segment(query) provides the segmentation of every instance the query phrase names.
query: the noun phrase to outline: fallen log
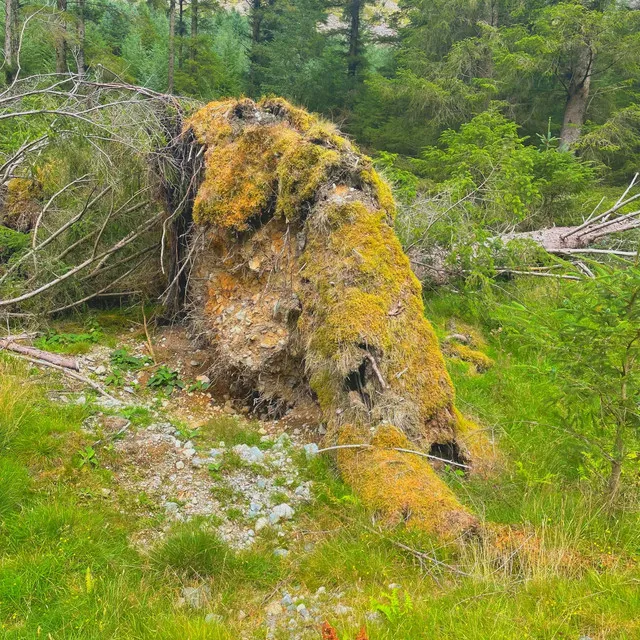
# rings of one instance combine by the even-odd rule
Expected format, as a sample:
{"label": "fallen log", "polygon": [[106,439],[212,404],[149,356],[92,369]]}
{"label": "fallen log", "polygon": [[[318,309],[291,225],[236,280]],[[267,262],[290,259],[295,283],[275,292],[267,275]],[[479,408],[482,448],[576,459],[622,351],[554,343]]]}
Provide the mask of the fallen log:
{"label": "fallen log", "polygon": [[96,390],[101,395],[109,399],[118,404],[122,404],[121,401],[110,394],[95,382],[71,369],[58,365],[48,361],[15,352],[12,352],[11,355],[37,365],[52,368],[59,371],[68,376],[82,382]]}
{"label": "fallen log", "polygon": [[4,339],[0,339],[0,348],[11,351],[47,362],[63,368],[78,371],[80,370],[79,365],[76,359],[71,357],[60,355],[17,343],[15,337],[12,337]]}

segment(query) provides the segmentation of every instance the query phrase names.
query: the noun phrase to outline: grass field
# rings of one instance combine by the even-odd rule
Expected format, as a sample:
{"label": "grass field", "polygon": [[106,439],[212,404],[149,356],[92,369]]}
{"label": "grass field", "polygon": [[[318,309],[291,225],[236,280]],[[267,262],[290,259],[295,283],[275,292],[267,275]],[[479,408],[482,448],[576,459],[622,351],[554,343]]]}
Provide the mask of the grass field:
{"label": "grass field", "polygon": [[[99,463],[87,463],[81,453],[91,440],[81,428],[83,420],[98,410],[92,402],[77,405],[49,400],[46,391],[61,383],[5,356],[0,359],[0,626],[4,639],[165,639],[266,638],[265,608],[287,590],[310,595],[320,588],[339,597],[327,604],[325,618],[338,629],[341,639],[353,639],[363,624],[370,639],[459,639],[632,640],[640,637],[640,522],[636,487],[631,486],[616,509],[603,502],[600,483],[585,470],[583,445],[557,428],[557,411],[548,402],[548,381],[531,374],[536,358],[508,351],[499,338],[490,337],[488,351],[497,364],[484,374],[474,373],[466,363],[451,359],[450,365],[461,408],[493,432],[502,453],[504,471],[496,478],[468,480],[449,473],[449,480],[458,495],[488,522],[496,523],[496,538],[445,547],[412,531],[376,526],[326,460],[299,461],[300,473],[314,481],[314,500],[303,511],[299,528],[311,536],[292,539],[287,557],[274,556],[268,536],[246,551],[235,552],[197,521],[174,525],[164,540],[142,553],[129,540],[150,524],[137,512],[104,497],[104,486],[117,491],[110,472]],[[184,607],[179,600],[184,586],[204,584],[209,588],[206,609]],[[456,302],[443,298],[429,303],[429,312],[441,334]],[[230,434],[224,423],[201,434],[214,442],[226,428],[226,437],[257,443],[251,423]],[[273,631],[276,638],[321,638],[317,624]],[[426,554],[421,561],[400,544]]]}

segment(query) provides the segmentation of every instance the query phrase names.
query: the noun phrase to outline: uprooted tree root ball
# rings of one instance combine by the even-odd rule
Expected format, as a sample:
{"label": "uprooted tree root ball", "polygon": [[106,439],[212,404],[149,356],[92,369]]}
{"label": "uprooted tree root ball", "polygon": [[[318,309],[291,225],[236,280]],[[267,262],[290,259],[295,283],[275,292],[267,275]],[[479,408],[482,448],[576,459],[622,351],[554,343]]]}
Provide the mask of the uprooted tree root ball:
{"label": "uprooted tree root ball", "polygon": [[425,317],[421,288],[393,231],[394,203],[390,189],[363,154],[329,124],[276,98],[255,103],[249,100],[214,102],[197,112],[186,125],[205,151],[204,178],[195,197],[193,216],[195,224],[189,251],[193,261],[189,282],[190,309],[198,335],[209,344],[215,360],[215,377],[239,396],[251,397],[257,409],[276,413],[294,406],[316,406],[326,427],[328,444],[367,443],[375,448],[341,450],[337,458],[340,469],[366,503],[392,521],[399,520],[446,537],[474,528],[476,521],[440,479],[425,458],[393,450],[393,446],[438,454],[473,470],[484,467],[490,451],[479,429],[455,410],[453,389],[434,331]]}

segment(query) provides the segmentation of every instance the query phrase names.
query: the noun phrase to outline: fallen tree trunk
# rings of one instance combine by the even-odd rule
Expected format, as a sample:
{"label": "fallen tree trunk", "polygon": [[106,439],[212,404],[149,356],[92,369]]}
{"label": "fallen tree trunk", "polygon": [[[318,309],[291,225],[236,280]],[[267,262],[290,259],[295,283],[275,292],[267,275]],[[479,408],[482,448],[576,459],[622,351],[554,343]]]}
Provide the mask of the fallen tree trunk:
{"label": "fallen tree trunk", "polygon": [[49,352],[39,349],[17,343],[14,338],[8,338],[6,339],[0,339],[0,349],[4,349],[44,361],[63,368],[78,371],[80,370],[77,359]]}
{"label": "fallen tree trunk", "polygon": [[[600,214],[596,214],[601,202],[582,224],[573,226],[560,226],[520,232],[515,231],[496,235],[481,244],[472,244],[472,255],[477,258],[487,248],[494,252],[496,265],[494,274],[508,274],[579,280],[593,275],[580,258],[586,256],[592,256],[596,259],[612,256],[620,258],[637,258],[639,252],[593,245],[615,234],[620,234],[640,228],[640,210],[634,203],[640,199],[637,182],[640,174],[636,173],[627,188],[615,204]],[[408,247],[408,253],[414,273],[422,281],[441,286],[456,278],[465,277],[467,273],[458,261],[453,258],[457,249],[438,245],[426,248],[418,241]],[[500,267],[501,253],[511,244],[525,241],[536,245],[550,254],[560,256],[572,262],[577,268],[578,275],[547,273],[537,270],[545,267],[528,268],[524,262],[521,268],[506,266]]]}
{"label": "fallen tree trunk", "polygon": [[393,231],[394,201],[388,186],[378,177],[369,160],[329,124],[274,98],[256,104],[249,100],[212,103],[191,117],[187,130],[204,148],[204,178],[195,196],[188,276],[188,308],[196,333],[216,357],[211,376],[239,397],[252,400],[256,409],[275,415],[295,407],[317,408],[327,428],[327,445],[364,444],[368,447],[341,448],[337,457],[339,467],[366,503],[386,517],[447,537],[475,528],[477,521],[439,478],[427,460],[403,450],[420,450],[428,454],[446,452],[449,460],[473,471],[485,468],[492,455],[482,432],[455,409],[455,394],[434,332],[424,315],[421,288]]}

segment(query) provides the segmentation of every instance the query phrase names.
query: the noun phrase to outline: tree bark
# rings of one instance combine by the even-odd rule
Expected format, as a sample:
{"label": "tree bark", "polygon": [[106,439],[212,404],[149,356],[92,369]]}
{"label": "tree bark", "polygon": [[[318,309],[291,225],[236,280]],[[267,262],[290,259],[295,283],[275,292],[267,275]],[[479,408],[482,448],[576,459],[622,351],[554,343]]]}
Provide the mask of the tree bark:
{"label": "tree bark", "polygon": [[67,69],[66,59],[67,55],[66,17],[67,7],[67,0],[57,0],[56,6],[61,15],[60,18],[60,31],[55,41],[56,73],[65,73]]}
{"label": "tree bark", "polygon": [[581,52],[567,88],[567,98],[560,137],[560,149],[565,150],[569,149],[579,140],[586,115],[589,97],[594,55],[592,50],[588,45]]}
{"label": "tree bark", "polygon": [[184,0],[178,0],[178,67],[182,69],[183,63],[183,59],[184,37],[185,33],[184,26]]}
{"label": "tree bark", "polygon": [[168,79],[167,90],[170,95],[174,92],[174,80],[175,58],[175,13],[176,11],[175,0],[170,0],[169,9],[169,35],[168,68]]}
{"label": "tree bark", "polygon": [[8,83],[13,79],[14,69],[14,65],[16,61],[16,39],[15,28],[17,20],[17,5],[16,0],[5,0],[5,29],[4,52],[5,75]]}
{"label": "tree bark", "polygon": [[191,58],[194,62],[198,54],[197,53],[198,21],[199,17],[198,13],[199,9],[199,5],[198,0],[192,0],[191,5],[191,39],[192,43],[191,48]]}
{"label": "tree bark", "polygon": [[361,13],[363,5],[363,0],[351,0],[347,10],[349,19],[349,26],[348,37],[349,41],[348,60],[348,75],[352,77],[356,76],[361,66]]}
{"label": "tree bark", "polygon": [[85,60],[85,17],[84,13],[85,9],[85,0],[78,0],[78,25],[77,29],[78,37],[78,47],[77,62],[78,74],[81,78],[85,73],[86,69]]}

